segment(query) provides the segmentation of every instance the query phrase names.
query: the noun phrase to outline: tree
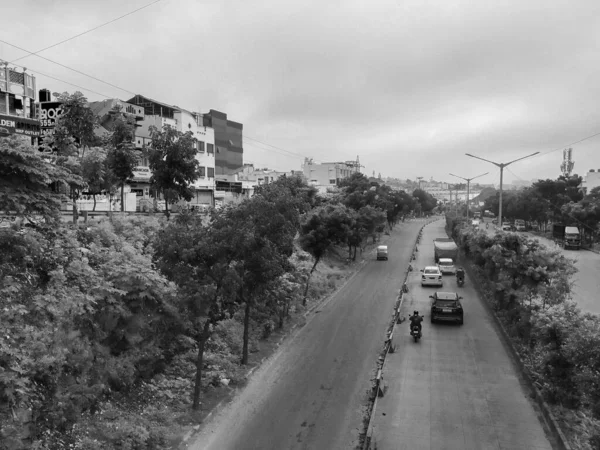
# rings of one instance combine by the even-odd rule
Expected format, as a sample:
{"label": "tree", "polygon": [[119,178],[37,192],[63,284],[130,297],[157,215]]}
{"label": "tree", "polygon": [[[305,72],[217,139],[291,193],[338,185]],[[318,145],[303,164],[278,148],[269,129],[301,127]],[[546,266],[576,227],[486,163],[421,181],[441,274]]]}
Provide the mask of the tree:
{"label": "tree", "polygon": [[91,146],[100,144],[100,139],[96,136],[95,131],[98,122],[98,118],[94,113],[87,105],[87,98],[80,92],[78,91],[73,94],[65,92],[61,94],[55,93],[53,95],[57,101],[62,103],[62,112],[57,121],[57,126],[54,134],[56,142],[66,141],[70,136],[74,138],[78,146],[82,149],[81,156],[85,156],[85,150]]}
{"label": "tree", "polygon": [[353,224],[353,220],[346,207],[341,205],[337,206],[328,205],[316,209],[306,214],[301,225],[299,243],[302,248],[313,256],[314,263],[307,277],[303,299],[303,304],[306,305],[308,289],[311,276],[322,257],[338,243],[344,243],[346,242]]}
{"label": "tree", "polygon": [[120,108],[117,107],[112,111],[116,118],[114,122],[113,129],[105,144],[108,148],[107,156],[106,160],[108,169],[110,172],[105,179],[105,188],[112,193],[112,186],[107,186],[107,182],[117,182],[120,188],[121,194],[121,211],[125,211],[124,186],[133,176],[133,172],[139,161],[139,155],[134,146],[135,128],[135,123],[133,119],[128,116],[120,114]]}
{"label": "tree", "polygon": [[97,148],[93,148],[82,158],[81,165],[81,175],[87,185],[87,191],[92,194],[94,203],[93,208],[94,212],[96,208],[96,195],[102,192],[105,188],[106,174],[106,166],[105,162],[106,158],[106,153],[103,149]]}
{"label": "tree", "polygon": [[43,159],[40,152],[29,144],[14,136],[9,138],[0,138],[0,209],[7,212],[15,211],[20,215],[26,216],[40,214],[50,219],[57,219],[63,195],[56,190],[52,190],[51,186],[62,185],[83,186],[83,180],[66,167],[50,163]]}
{"label": "tree", "polygon": [[149,162],[152,173],[150,182],[155,189],[163,192],[165,199],[165,215],[169,218],[168,204],[182,198],[189,202],[195,194],[191,185],[198,177],[199,162],[195,158],[197,152],[192,132],[182,133],[167,125],[161,131],[154,127],[150,127],[152,142],[149,152]]}
{"label": "tree", "polygon": [[418,200],[421,207],[421,211],[425,213],[430,212],[437,205],[437,201],[432,195],[425,191],[421,189],[415,189],[413,192],[413,196]]}

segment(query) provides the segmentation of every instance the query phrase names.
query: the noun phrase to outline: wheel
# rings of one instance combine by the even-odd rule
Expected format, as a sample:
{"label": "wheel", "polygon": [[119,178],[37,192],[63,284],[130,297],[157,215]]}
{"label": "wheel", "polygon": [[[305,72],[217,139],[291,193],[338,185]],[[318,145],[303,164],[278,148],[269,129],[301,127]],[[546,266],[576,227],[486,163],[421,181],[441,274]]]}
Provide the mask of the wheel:
{"label": "wheel", "polygon": [[459,324],[459,325],[463,325],[464,323],[464,317],[460,319]]}
{"label": "wheel", "polygon": [[418,338],[415,334],[413,337],[414,338],[414,342],[417,342]]}
{"label": "wheel", "polygon": [[433,316],[432,315],[430,320],[432,325],[433,324],[435,323],[435,320]]}

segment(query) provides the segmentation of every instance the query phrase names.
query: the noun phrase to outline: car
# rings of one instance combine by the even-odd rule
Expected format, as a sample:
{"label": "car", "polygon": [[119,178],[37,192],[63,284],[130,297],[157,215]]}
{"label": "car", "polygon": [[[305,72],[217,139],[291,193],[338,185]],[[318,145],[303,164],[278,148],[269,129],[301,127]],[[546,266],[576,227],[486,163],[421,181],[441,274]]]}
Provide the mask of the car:
{"label": "car", "polygon": [[421,285],[424,286],[430,285],[437,286],[443,286],[443,276],[438,266],[428,266],[421,270]]}
{"label": "car", "polygon": [[461,301],[462,297],[454,292],[443,292],[439,291],[434,293],[434,295],[428,296],[432,299],[431,314],[431,323],[434,323],[438,321],[450,321],[459,323],[461,326],[464,322],[464,313]]}
{"label": "car", "polygon": [[498,223],[498,219],[495,218],[492,220],[492,224],[496,225]]}
{"label": "car", "polygon": [[379,247],[378,245],[376,252],[377,256],[377,260],[385,259],[387,262],[388,258],[388,249],[387,245],[380,245]]}
{"label": "car", "polygon": [[456,273],[456,269],[454,263],[454,261],[450,258],[440,258],[438,261],[438,266],[440,270],[443,275],[448,274],[450,274],[454,275]]}
{"label": "car", "polygon": [[503,223],[501,228],[503,232],[504,231],[513,231],[513,225],[509,223]]}

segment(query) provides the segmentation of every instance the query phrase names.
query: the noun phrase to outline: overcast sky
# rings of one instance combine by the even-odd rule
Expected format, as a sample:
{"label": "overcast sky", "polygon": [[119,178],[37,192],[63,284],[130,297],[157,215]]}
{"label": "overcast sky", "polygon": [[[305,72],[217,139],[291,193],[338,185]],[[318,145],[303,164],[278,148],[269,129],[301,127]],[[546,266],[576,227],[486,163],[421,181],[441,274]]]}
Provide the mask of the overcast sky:
{"label": "overcast sky", "polygon": [[[412,179],[418,176],[454,182],[449,172],[468,178],[490,171],[481,183],[498,183],[499,168],[465,156],[465,152],[503,163],[537,151],[544,154],[510,165],[505,171],[505,182],[558,177],[564,146],[600,131],[600,0],[580,0],[360,1],[225,0],[163,0],[140,11],[39,54],[124,89],[115,88],[32,55],[16,62],[37,76],[38,88],[72,92],[80,90],[92,101],[114,96],[126,100],[136,93],[195,111],[219,110],[244,125],[244,160],[260,167],[299,169],[305,155],[318,161],[342,161],[360,158],[364,173]],[[149,4],[153,0],[21,0],[2,3],[1,40],[34,52]],[[574,145],[575,173],[584,174],[591,168],[600,169],[600,135]],[[11,61],[27,54],[0,41],[0,59]]]}

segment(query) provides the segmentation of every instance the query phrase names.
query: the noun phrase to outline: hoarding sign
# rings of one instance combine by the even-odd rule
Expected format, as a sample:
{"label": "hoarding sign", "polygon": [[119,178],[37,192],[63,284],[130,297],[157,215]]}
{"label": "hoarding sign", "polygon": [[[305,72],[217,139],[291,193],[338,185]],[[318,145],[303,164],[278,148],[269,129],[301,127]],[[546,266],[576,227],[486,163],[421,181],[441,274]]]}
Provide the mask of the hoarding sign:
{"label": "hoarding sign", "polygon": [[44,102],[39,104],[39,116],[41,128],[41,132],[43,136],[50,135],[54,134],[54,130],[56,126],[56,122],[59,117],[63,113],[62,102]]}
{"label": "hoarding sign", "polygon": [[40,136],[40,124],[38,120],[20,117],[5,115],[0,115],[0,135],[4,135],[17,134],[29,136]]}

